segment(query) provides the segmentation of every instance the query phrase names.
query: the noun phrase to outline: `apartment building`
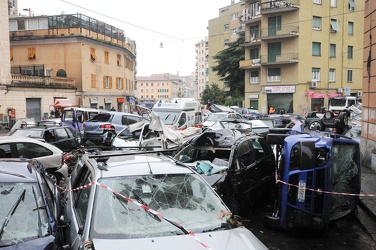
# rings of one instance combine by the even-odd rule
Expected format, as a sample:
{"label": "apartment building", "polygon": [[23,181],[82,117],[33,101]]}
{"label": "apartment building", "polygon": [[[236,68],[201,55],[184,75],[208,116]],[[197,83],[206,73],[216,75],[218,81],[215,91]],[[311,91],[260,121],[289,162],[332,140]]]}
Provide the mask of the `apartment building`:
{"label": "apartment building", "polygon": [[[18,118],[33,118],[39,120],[48,114],[54,109],[66,106],[74,106],[89,107],[109,110],[113,107],[119,111],[132,111],[136,70],[136,43],[125,36],[123,30],[82,14],[74,14],[72,15],[42,16],[9,16],[9,29],[10,47],[9,49],[12,81],[7,83],[4,101],[6,107],[16,107]],[[58,102],[62,99],[67,99],[63,102]]]}
{"label": "apartment building", "polygon": [[362,126],[361,131],[362,135],[361,144],[361,152],[362,166],[369,167],[376,172],[376,46],[373,38],[376,37],[376,25],[374,21],[376,17],[376,2],[371,0],[366,0],[364,8],[364,39],[363,62],[363,82],[362,111]]}
{"label": "apartment building", "polygon": [[212,58],[216,55],[221,51],[225,49],[228,44],[237,40],[239,31],[242,30],[244,25],[241,23],[240,18],[245,8],[244,0],[241,0],[236,2],[232,0],[230,5],[219,9],[219,16],[215,18],[208,21],[208,65],[207,69],[209,69],[205,73],[208,77],[207,84],[210,85],[215,82],[222,90],[225,86],[224,82],[217,76],[216,72],[212,71],[212,67],[216,66],[217,62]]}
{"label": "apartment building", "polygon": [[209,85],[209,74],[208,57],[209,59],[208,42],[206,37],[205,40],[202,40],[195,45],[196,59],[196,66],[195,71],[197,95],[195,95],[196,100],[201,100],[203,90]]}
{"label": "apartment building", "polygon": [[364,1],[358,0],[346,0],[342,1],[334,0],[285,0],[281,1],[255,0],[246,0],[241,22],[245,25],[245,41],[243,45],[245,49],[245,60],[240,61],[239,65],[245,72],[245,107],[257,107],[262,113],[266,113],[272,106],[275,110],[296,113],[304,113],[312,110],[317,107],[326,106],[329,98],[344,95],[349,95],[361,97],[362,91],[363,30],[364,20],[363,15]]}

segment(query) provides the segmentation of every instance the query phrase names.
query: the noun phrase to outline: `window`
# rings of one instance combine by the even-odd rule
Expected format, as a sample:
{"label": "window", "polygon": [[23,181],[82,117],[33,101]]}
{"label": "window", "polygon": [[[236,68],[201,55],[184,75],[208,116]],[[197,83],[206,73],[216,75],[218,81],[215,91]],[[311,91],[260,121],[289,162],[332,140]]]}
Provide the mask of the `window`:
{"label": "window", "polygon": [[[79,225],[80,225],[84,226],[86,221],[87,211],[89,200],[91,189],[91,187],[90,187],[83,189],[78,190],[80,191],[75,192],[76,195],[74,204]],[[75,188],[83,186],[88,184],[92,182],[93,180],[92,175],[88,173],[87,169],[85,166],[82,170],[82,171],[78,177],[77,182],[74,186]]]}
{"label": "window", "polygon": [[336,72],[334,68],[331,68],[329,71],[329,82],[335,82],[335,74]]}
{"label": "window", "polygon": [[335,58],[336,56],[336,45],[334,44],[330,44],[330,58]]}
{"label": "window", "polygon": [[321,17],[317,16],[313,16],[312,25],[312,29],[317,30],[321,30]]}
{"label": "window", "polygon": [[252,71],[250,74],[250,84],[258,84],[259,82],[259,71]]}
{"label": "window", "polygon": [[337,0],[331,0],[330,3],[330,7],[334,7],[333,8],[337,7]]}
{"label": "window", "polygon": [[349,6],[349,10],[352,11],[356,10],[355,9],[355,1],[353,0],[348,0],[349,2],[348,1]]}
{"label": "window", "polygon": [[277,82],[281,80],[281,69],[279,68],[269,68],[268,71],[268,76],[267,81],[270,82]]}
{"label": "window", "polygon": [[312,45],[312,56],[321,56],[321,43],[317,42],[313,42]]}
{"label": "window", "polygon": [[353,59],[353,46],[348,46],[347,57],[349,59]]}
{"label": "window", "polygon": [[353,70],[347,70],[347,82],[352,82],[353,80]]}
{"label": "window", "polygon": [[229,39],[225,39],[224,42],[224,46],[227,46],[229,43]]}
{"label": "window", "polygon": [[250,49],[250,59],[259,59],[259,48],[253,48],[255,49]]}
{"label": "window", "polygon": [[117,54],[117,66],[121,66],[121,55],[119,54]]}
{"label": "window", "polygon": [[313,3],[316,4],[321,4],[321,0],[313,0]]}
{"label": "window", "polygon": [[312,68],[312,81],[320,81],[320,68]]}
{"label": "window", "polygon": [[36,50],[33,46],[33,48],[28,48],[28,54],[27,58],[30,60],[35,60],[36,58]]}
{"label": "window", "polygon": [[93,62],[97,60],[97,57],[95,53],[95,48],[90,48],[90,60]]}
{"label": "window", "polygon": [[237,29],[235,28],[231,30],[232,35],[236,35],[237,33]]}
{"label": "window", "polygon": [[353,35],[354,29],[354,23],[352,22],[348,22],[348,35]]}
{"label": "window", "polygon": [[229,24],[225,24],[224,27],[224,31],[228,31],[229,29]]}
{"label": "window", "polygon": [[238,13],[235,13],[231,14],[231,20],[237,20],[238,18]]}
{"label": "window", "polygon": [[91,74],[91,88],[96,88],[96,75],[95,74]]}
{"label": "window", "polygon": [[56,128],[55,130],[56,136],[56,140],[64,140],[69,139],[69,137],[67,131],[66,132],[65,128]]}
{"label": "window", "polygon": [[339,27],[336,19],[331,19],[330,23],[331,27],[330,32],[335,32],[339,31]]}
{"label": "window", "polygon": [[268,20],[268,36],[273,36],[277,35],[277,31],[279,31],[281,30],[282,22],[282,17],[280,16],[275,16],[273,17],[269,17]]}
{"label": "window", "polygon": [[107,89],[111,89],[112,87],[112,77],[108,76],[104,76],[103,79],[103,88]]}
{"label": "window", "polygon": [[109,64],[109,53],[110,52],[106,51],[104,53],[104,62],[105,64]]}
{"label": "window", "polygon": [[250,32],[251,38],[250,40],[251,42],[258,39],[260,35],[259,36],[260,32],[260,28],[259,25],[252,25],[254,26],[250,26]]}
{"label": "window", "polygon": [[116,78],[117,84],[117,89],[123,89],[124,81],[124,79],[120,77],[118,77]]}

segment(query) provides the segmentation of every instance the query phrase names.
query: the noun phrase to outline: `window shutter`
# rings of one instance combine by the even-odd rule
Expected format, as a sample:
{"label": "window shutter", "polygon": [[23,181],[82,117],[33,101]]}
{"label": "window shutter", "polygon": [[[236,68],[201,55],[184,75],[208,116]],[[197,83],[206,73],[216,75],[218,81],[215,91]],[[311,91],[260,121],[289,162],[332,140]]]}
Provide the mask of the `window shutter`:
{"label": "window shutter", "polygon": [[124,78],[121,78],[121,88],[124,89]]}
{"label": "window shutter", "polygon": [[103,87],[105,90],[106,86],[106,76],[103,76]]}
{"label": "window shutter", "polygon": [[109,77],[109,88],[112,89],[112,77]]}

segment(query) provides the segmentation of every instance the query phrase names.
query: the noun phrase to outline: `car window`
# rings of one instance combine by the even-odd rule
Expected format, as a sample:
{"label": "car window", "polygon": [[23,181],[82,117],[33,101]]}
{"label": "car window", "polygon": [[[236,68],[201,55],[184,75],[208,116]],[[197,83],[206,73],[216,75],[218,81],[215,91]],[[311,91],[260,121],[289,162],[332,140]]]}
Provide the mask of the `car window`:
{"label": "car window", "polygon": [[142,119],[136,116],[124,115],[122,117],[122,124],[125,125],[130,125],[138,122]]}
{"label": "car window", "polygon": [[[81,225],[85,225],[87,213],[87,208],[88,206],[91,187],[86,187],[88,188],[81,189],[78,191],[74,193],[74,206],[79,222]],[[84,166],[81,170],[77,177],[76,182],[73,186],[73,190],[74,189],[78,187],[81,187],[90,183],[94,180],[90,172],[86,166]]]}
{"label": "car window", "polygon": [[259,139],[253,139],[252,141],[252,145],[255,152],[255,158],[256,160],[260,160],[263,156],[264,158],[265,153],[261,143],[260,143]]}
{"label": "car window", "polygon": [[6,143],[7,144],[0,144],[0,158],[11,158],[11,149],[10,144]]}
{"label": "car window", "polygon": [[66,130],[64,129],[66,128],[57,128],[55,129],[56,133],[57,140],[61,140],[68,139],[69,137]]}
{"label": "car window", "polygon": [[28,159],[46,156],[51,155],[53,155],[53,152],[47,148],[44,147],[40,145],[34,143],[30,143],[18,142],[19,143],[15,143],[18,155],[18,158],[28,158]]}
{"label": "car window", "polygon": [[247,167],[252,164],[255,160],[255,156],[251,146],[249,140],[246,140],[239,144],[237,149],[239,162],[240,162],[240,167],[243,168]]}
{"label": "car window", "polygon": [[92,122],[108,122],[110,120],[111,116],[111,114],[107,113],[100,113],[96,115],[91,119],[88,121]]}
{"label": "car window", "polygon": [[45,141],[49,143],[57,141],[56,140],[55,135],[55,131],[52,129],[48,130],[47,129],[44,133],[44,137]]}
{"label": "car window", "polygon": [[69,138],[74,138],[75,137],[71,129],[67,128],[65,128],[66,132],[67,133]]}

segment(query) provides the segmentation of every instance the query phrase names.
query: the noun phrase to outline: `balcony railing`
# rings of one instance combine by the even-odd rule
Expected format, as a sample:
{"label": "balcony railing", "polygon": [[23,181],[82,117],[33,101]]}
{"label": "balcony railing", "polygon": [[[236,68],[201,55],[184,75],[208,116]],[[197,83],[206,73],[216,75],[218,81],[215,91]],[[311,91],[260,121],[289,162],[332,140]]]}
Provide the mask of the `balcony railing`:
{"label": "balcony railing", "polygon": [[255,59],[251,59],[243,60],[239,61],[239,68],[242,69],[246,69],[251,68],[260,67],[261,59],[259,58]]}
{"label": "balcony railing", "polygon": [[300,5],[300,0],[271,0],[273,1],[263,2],[261,5],[261,14],[269,14],[281,12],[292,11],[299,9]]}
{"label": "balcony railing", "polygon": [[49,85],[56,86],[75,87],[75,79],[73,78],[59,77],[50,77],[36,76],[32,76],[16,74],[12,74],[12,84],[24,84],[31,87],[33,86],[37,86],[44,87]]}
{"label": "balcony railing", "polygon": [[295,37],[299,36],[299,26],[283,26],[279,29],[275,28],[277,27],[273,27],[263,28],[261,31],[261,40],[273,39],[280,38],[288,38]]}
{"label": "balcony railing", "polygon": [[299,58],[298,53],[283,53],[285,54],[277,55],[270,55],[272,54],[266,55],[262,55],[260,64],[263,65],[268,65],[287,64],[295,64],[299,62]]}

